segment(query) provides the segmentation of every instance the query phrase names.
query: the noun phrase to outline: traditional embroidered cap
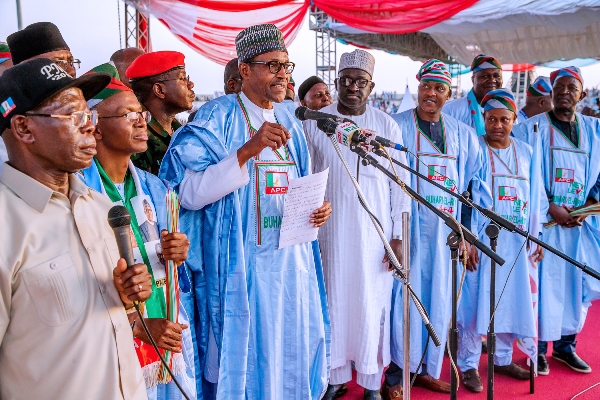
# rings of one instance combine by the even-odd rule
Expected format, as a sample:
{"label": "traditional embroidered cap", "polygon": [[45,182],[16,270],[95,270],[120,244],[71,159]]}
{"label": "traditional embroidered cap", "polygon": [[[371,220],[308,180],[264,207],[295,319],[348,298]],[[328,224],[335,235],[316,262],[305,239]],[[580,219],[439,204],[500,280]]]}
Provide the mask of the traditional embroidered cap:
{"label": "traditional embroidered cap", "polygon": [[133,81],[151,77],[176,69],[185,68],[185,55],[176,51],[158,51],[143,54],[136,58],[126,70],[126,75],[129,80]]}
{"label": "traditional embroidered cap", "polygon": [[566,76],[570,76],[575,78],[580,81],[583,86],[583,80],[581,70],[577,67],[572,66],[564,68],[552,72],[550,75],[550,80],[553,87],[555,82],[558,78]]}
{"label": "traditional embroidered cap", "polygon": [[482,100],[481,105],[486,112],[492,109],[507,109],[515,113],[517,109],[513,93],[509,90],[505,88],[501,88],[499,89],[493,90],[487,93]]}
{"label": "traditional embroidered cap", "polygon": [[481,70],[488,69],[502,69],[501,65],[495,57],[482,54],[478,54],[474,59],[471,65],[471,72],[477,72]]}
{"label": "traditional embroidered cap", "polygon": [[305,97],[308,92],[315,85],[320,83],[325,84],[325,82],[320,78],[316,76],[312,76],[308,78],[299,86],[298,92],[298,96],[300,101],[304,100]]}
{"label": "traditional embroidered cap", "polygon": [[22,114],[29,111],[61,91],[74,87],[80,88],[85,99],[91,98],[101,91],[110,82],[111,76],[101,73],[91,73],[74,79],[62,69],[53,61],[45,58],[37,58],[19,64],[5,71],[0,78],[0,134],[9,126],[11,118],[17,114]]}
{"label": "traditional embroidered cap", "polygon": [[528,88],[527,91],[527,96],[536,97],[549,96],[552,89],[552,86],[548,77],[539,76]]}
{"label": "traditional embroidered cap", "polygon": [[447,67],[447,65],[439,60],[435,59],[430,59],[423,64],[420,69],[416,76],[417,80],[421,81],[425,81],[438,82],[451,86],[452,77],[450,72]]}
{"label": "traditional embroidered cap", "polygon": [[273,24],[262,24],[248,27],[239,33],[236,37],[235,42],[237,54],[239,62],[245,62],[261,54],[273,51],[283,51],[288,52],[283,39],[283,35],[280,29]]}
{"label": "traditional embroidered cap", "polygon": [[12,58],[11,57],[10,51],[8,45],[4,42],[0,42],[0,64]]}
{"label": "traditional embroidered cap", "polygon": [[373,76],[375,61],[375,57],[368,52],[360,49],[357,49],[350,53],[343,53],[340,58],[339,68],[338,72],[341,72],[342,70],[351,68],[360,69],[368,73],[372,78]]}
{"label": "traditional embroidered cap", "polygon": [[111,81],[105,88],[93,97],[88,100],[87,104],[90,109],[113,95],[126,91],[132,92],[132,90],[120,81],[118,71],[112,62],[109,62],[98,66],[87,72],[85,75],[93,73],[104,73],[111,76]]}
{"label": "traditional embroidered cap", "polygon": [[54,51],[63,50],[71,50],[63,38],[61,33],[56,25],[50,22],[36,22],[19,31],[13,33],[7,37],[7,41],[12,57],[13,63],[16,65],[35,56]]}

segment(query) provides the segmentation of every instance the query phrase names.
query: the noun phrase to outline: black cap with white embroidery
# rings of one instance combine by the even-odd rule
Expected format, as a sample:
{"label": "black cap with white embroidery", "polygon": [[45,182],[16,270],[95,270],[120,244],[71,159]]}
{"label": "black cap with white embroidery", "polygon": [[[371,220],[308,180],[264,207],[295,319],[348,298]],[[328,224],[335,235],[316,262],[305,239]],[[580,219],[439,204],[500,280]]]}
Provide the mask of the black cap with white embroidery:
{"label": "black cap with white embroidery", "polygon": [[39,58],[21,63],[5,71],[0,78],[0,135],[10,124],[11,118],[15,115],[22,114],[33,109],[56,94],[66,89],[75,87],[81,90],[86,101],[93,97],[107,86],[111,80],[110,75],[101,73],[91,73],[74,79],[50,59]]}

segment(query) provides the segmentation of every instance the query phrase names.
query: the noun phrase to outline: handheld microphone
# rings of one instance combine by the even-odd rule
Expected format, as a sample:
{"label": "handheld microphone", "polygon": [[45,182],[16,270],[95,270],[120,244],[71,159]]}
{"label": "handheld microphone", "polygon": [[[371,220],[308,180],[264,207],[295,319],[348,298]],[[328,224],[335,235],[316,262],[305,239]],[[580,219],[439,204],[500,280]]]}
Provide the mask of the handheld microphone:
{"label": "handheld microphone", "polygon": [[[368,151],[372,151],[373,148],[377,149],[382,146],[392,148],[401,151],[408,151],[407,148],[388,139],[376,135],[376,132],[368,129],[362,129],[352,122],[347,122],[337,123],[336,121],[329,119],[319,119],[317,122],[317,127],[327,134],[336,134],[339,143],[349,147],[352,142],[357,143],[361,143],[361,147]],[[368,149],[364,146],[372,146]]]}
{"label": "handheld microphone", "polygon": [[132,245],[131,243],[130,230],[131,217],[129,211],[124,206],[116,205],[111,208],[108,213],[108,222],[111,228],[113,229],[119,252],[120,257],[124,259],[129,267],[135,264],[134,259]]}
{"label": "handheld microphone", "polygon": [[331,119],[335,121],[342,122],[353,122],[352,120],[337,115],[325,113],[319,111],[315,111],[308,108],[304,106],[301,106],[295,109],[295,115],[300,121],[310,120]]}

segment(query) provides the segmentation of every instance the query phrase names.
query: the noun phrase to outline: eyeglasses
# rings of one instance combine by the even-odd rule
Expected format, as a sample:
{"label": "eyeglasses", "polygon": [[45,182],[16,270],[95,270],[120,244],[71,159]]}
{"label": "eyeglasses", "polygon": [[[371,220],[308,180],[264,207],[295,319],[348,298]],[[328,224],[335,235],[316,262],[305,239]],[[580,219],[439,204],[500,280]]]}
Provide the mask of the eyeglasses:
{"label": "eyeglasses", "polygon": [[372,81],[367,79],[361,78],[355,79],[348,77],[341,77],[337,79],[341,85],[345,87],[349,87],[356,83],[357,88],[364,88]]}
{"label": "eyeglasses", "polygon": [[247,61],[246,64],[259,64],[268,66],[269,70],[272,74],[277,74],[283,67],[287,75],[292,73],[295,67],[295,63],[291,62],[285,62],[285,63],[273,60],[274,61]]}
{"label": "eyeglasses", "polygon": [[180,80],[178,81],[183,81],[186,85],[189,84],[190,80],[190,76],[188,75],[185,77],[181,77],[181,76],[177,78],[160,80],[156,81],[157,82],[175,81]]}
{"label": "eyeglasses", "polygon": [[80,68],[81,61],[78,59],[68,59],[70,60],[54,59],[56,60],[52,60],[63,69],[67,69],[70,66],[76,69]]}
{"label": "eyeglasses", "polygon": [[97,118],[101,119],[114,118],[119,118],[126,117],[126,118],[130,123],[134,124],[140,122],[140,120],[144,120],[147,124],[150,121],[151,117],[151,115],[149,111],[143,111],[139,112],[135,111],[134,112],[130,112],[125,114],[113,116],[101,116]]}
{"label": "eyeglasses", "polygon": [[77,128],[81,128],[85,126],[90,120],[93,126],[97,125],[98,119],[98,115],[96,110],[90,112],[82,111],[77,111],[69,115],[46,114],[42,113],[25,113],[24,116],[50,117],[52,118],[71,119],[72,125]]}

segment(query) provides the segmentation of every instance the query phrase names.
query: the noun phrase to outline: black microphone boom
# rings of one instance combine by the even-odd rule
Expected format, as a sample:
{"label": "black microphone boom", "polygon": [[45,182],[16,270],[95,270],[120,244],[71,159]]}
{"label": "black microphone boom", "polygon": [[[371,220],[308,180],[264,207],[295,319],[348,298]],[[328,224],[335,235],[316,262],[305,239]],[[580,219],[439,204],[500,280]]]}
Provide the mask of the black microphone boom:
{"label": "black microphone boom", "polygon": [[342,122],[354,122],[350,119],[346,118],[336,115],[312,110],[304,106],[299,106],[295,111],[295,115],[299,120],[304,121],[308,120],[331,119],[335,121]]}
{"label": "black microphone boom", "polygon": [[135,264],[130,234],[130,229],[131,217],[129,211],[124,206],[116,205],[111,208],[108,213],[108,222],[114,232],[119,252],[120,257],[124,259],[129,267]]}

